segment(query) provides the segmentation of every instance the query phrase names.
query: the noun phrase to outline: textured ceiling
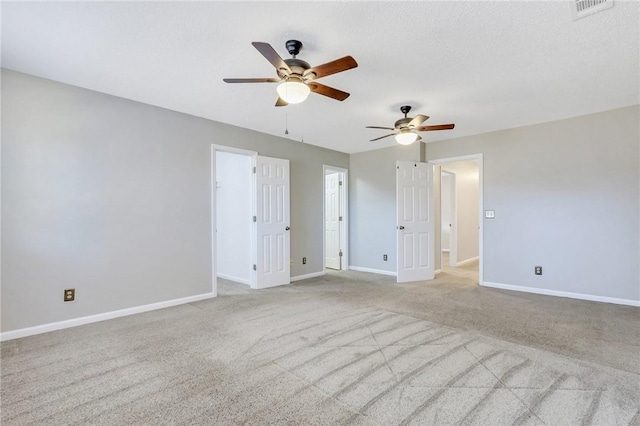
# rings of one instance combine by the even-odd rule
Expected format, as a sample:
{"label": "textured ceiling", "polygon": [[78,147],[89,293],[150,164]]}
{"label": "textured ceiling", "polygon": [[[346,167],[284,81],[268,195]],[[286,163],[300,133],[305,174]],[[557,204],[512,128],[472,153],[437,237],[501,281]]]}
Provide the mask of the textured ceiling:
{"label": "textured ceiling", "polygon": [[[411,116],[418,112],[432,117],[425,125],[456,122],[455,130],[421,134],[429,142],[582,115],[639,103],[639,2],[616,2],[613,8],[574,22],[569,2],[480,2],[476,1],[418,2],[2,2],[2,67],[291,139],[350,153],[394,145],[393,137],[372,143],[368,141],[386,133],[382,130],[365,129],[366,125],[390,126],[402,116],[398,108],[406,103],[414,106]],[[321,79],[321,83],[352,93],[343,103],[313,93],[304,104],[275,109],[276,84],[225,84],[223,77],[274,77],[274,69],[251,45],[252,40],[270,43],[284,59],[289,57],[283,44],[289,39],[299,39],[304,45],[299,57],[314,66],[351,54],[360,67]],[[286,121],[290,135],[284,134]]]}

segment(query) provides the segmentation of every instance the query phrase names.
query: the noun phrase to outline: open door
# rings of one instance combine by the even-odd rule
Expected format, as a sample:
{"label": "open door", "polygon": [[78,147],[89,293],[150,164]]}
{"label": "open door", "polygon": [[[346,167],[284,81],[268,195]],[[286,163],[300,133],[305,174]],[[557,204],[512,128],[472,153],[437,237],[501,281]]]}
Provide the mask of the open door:
{"label": "open door", "polygon": [[404,282],[424,280],[430,280],[434,278],[434,234],[432,182],[432,165],[426,163],[402,161],[397,161],[396,173],[397,183],[397,282]]}
{"label": "open door", "polygon": [[338,270],[342,269],[341,260],[341,210],[340,205],[341,199],[340,188],[342,184],[340,178],[341,172],[336,172],[325,175],[325,264],[327,268]]}
{"label": "open door", "polygon": [[257,156],[256,163],[256,207],[257,254],[256,275],[257,288],[271,287],[290,283],[290,207],[289,160]]}

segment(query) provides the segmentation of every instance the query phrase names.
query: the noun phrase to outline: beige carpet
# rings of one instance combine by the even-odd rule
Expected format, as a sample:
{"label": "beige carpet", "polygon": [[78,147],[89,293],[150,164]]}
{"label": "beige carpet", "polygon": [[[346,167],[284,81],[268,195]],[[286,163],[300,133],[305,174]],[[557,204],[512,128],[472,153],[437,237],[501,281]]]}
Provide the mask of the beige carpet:
{"label": "beige carpet", "polygon": [[479,288],[473,264],[464,268],[447,269],[434,281],[396,285],[392,277],[355,272],[337,272],[283,287],[257,291],[221,280],[219,298],[2,343],[1,425],[46,424],[122,425],[127,424],[327,424],[407,424],[640,425],[639,309],[627,307]]}

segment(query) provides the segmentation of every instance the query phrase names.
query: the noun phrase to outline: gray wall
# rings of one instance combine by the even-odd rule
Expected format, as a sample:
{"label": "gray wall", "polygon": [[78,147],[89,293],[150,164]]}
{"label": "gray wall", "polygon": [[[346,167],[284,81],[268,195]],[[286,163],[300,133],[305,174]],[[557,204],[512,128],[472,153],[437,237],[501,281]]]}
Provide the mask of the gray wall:
{"label": "gray wall", "polygon": [[[427,159],[431,160],[480,153],[484,154],[484,209],[495,209],[496,219],[484,221],[484,280],[488,282],[632,300],[640,300],[639,258],[640,254],[640,106],[633,106],[586,116],[441,142],[427,145]],[[534,265],[543,265],[543,276],[534,276]]]}
{"label": "gray wall", "polygon": [[[322,237],[323,163],[348,168],[348,155],[135,102],[10,71],[2,70],[2,317],[2,331],[11,330],[211,292],[211,264],[210,157],[211,143],[258,151],[262,155],[289,159],[291,168],[291,228],[292,276],[322,271]],[[74,287],[77,291],[75,303],[62,302],[63,289]],[[304,256],[309,260],[305,266],[297,260]]]}
{"label": "gray wall", "polygon": [[[483,153],[484,209],[496,210],[496,219],[484,221],[484,281],[494,283],[640,301],[640,105],[585,116],[435,143],[426,144],[427,161]],[[396,271],[395,208],[395,162],[400,156],[396,147],[352,155],[350,161],[351,265],[390,271]],[[543,265],[543,276],[536,276],[533,272],[535,265]],[[382,253],[390,253],[389,262],[382,262]]]}
{"label": "gray wall", "polygon": [[[393,272],[397,271],[396,198],[396,160],[420,161],[420,143],[407,146],[396,145],[392,147],[350,155],[349,176],[349,210],[350,266]],[[383,261],[383,254],[388,254],[388,261]]]}

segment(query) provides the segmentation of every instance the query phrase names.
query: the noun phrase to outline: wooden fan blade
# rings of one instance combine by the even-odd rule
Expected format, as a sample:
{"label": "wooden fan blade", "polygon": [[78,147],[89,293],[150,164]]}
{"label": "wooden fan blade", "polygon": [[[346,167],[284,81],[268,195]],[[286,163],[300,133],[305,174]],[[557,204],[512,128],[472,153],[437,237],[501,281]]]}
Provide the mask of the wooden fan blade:
{"label": "wooden fan blade", "polygon": [[275,82],[279,82],[282,80],[275,78],[225,78],[222,80],[228,83],[254,83]]}
{"label": "wooden fan blade", "polygon": [[287,74],[291,74],[291,70],[288,66],[284,61],[273,48],[270,44],[263,42],[252,42],[252,44],[278,71],[282,70]]}
{"label": "wooden fan blade", "polygon": [[419,114],[408,123],[409,128],[410,127],[414,127],[414,128],[419,126],[425,121],[430,118],[428,116],[422,115]]}
{"label": "wooden fan blade", "polygon": [[366,128],[379,129],[392,130],[396,130],[393,128],[387,127],[371,126],[366,126]]}
{"label": "wooden fan blade", "polygon": [[305,77],[316,79],[354,68],[358,66],[358,65],[354,58],[350,56],[346,56],[336,60],[314,67],[310,69],[305,72]]}
{"label": "wooden fan blade", "polygon": [[342,101],[349,97],[350,95],[349,93],[341,91],[337,89],[318,83],[314,81],[309,83],[308,85],[312,92],[314,92],[337,100]]}
{"label": "wooden fan blade", "polygon": [[442,125],[437,125],[425,126],[417,128],[416,130],[421,131],[426,131],[447,130],[455,128],[455,124],[444,124]]}
{"label": "wooden fan blade", "polygon": [[275,105],[276,107],[287,106],[288,104],[287,102],[282,99],[283,98],[278,97],[278,99]]}
{"label": "wooden fan blade", "polygon": [[396,135],[396,133],[393,133],[383,136],[370,140],[371,141],[376,141],[387,137]]}

